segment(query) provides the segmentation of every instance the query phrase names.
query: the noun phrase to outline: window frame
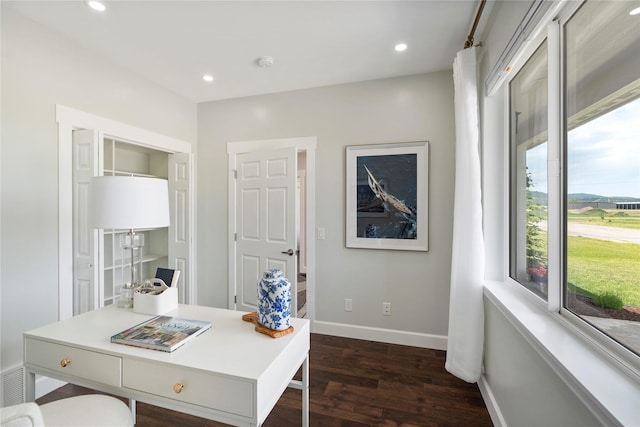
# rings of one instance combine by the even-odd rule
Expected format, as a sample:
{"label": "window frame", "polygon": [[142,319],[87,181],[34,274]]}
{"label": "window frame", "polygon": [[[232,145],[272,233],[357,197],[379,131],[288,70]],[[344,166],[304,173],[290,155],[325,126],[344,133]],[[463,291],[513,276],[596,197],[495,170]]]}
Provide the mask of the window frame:
{"label": "window frame", "polygon": [[[504,91],[504,165],[506,173],[504,177],[507,197],[504,202],[505,226],[504,233],[504,275],[506,284],[518,289],[516,294],[538,307],[542,307],[554,321],[566,328],[566,332],[579,335],[594,350],[605,357],[608,362],[620,367],[640,383],[640,357],[581,318],[564,307],[563,301],[566,297],[563,280],[567,273],[565,195],[565,186],[567,181],[566,154],[567,140],[565,110],[566,79],[565,64],[566,43],[564,39],[564,27],[586,1],[568,2],[558,9],[556,13],[547,17],[540,22],[540,27],[535,36],[516,53],[516,58],[508,76],[503,83]],[[513,227],[511,223],[511,140],[510,118],[511,112],[510,84],[545,40],[547,44],[548,66],[548,151],[547,155],[548,209],[548,292],[546,301],[509,276],[513,256],[511,244]]]}

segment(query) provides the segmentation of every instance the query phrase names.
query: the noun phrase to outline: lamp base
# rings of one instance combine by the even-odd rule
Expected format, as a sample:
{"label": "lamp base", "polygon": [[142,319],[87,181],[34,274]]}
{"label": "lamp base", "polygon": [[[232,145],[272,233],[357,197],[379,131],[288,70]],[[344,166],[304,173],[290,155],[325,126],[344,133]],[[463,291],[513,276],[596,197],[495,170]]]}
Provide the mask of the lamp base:
{"label": "lamp base", "polygon": [[137,284],[128,282],[123,284],[120,292],[117,305],[121,308],[132,308],[133,306],[135,289],[139,288]]}
{"label": "lamp base", "polygon": [[[132,289],[130,298],[128,298],[132,303],[122,302],[130,308],[133,304],[133,291],[139,286],[142,281],[142,253],[141,249],[144,245],[144,234],[136,234],[134,230],[130,229],[128,233],[120,235],[120,246],[122,249],[130,252],[130,281],[123,286],[123,292],[129,292],[124,290],[127,285],[129,286],[125,289]],[[138,260],[136,263],[135,251],[138,250]]]}

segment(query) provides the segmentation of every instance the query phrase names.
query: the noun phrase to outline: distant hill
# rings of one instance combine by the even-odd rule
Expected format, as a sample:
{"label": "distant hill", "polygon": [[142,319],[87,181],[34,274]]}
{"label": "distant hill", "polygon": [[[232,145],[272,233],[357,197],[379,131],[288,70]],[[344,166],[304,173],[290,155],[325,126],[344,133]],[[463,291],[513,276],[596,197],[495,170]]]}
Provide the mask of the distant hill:
{"label": "distant hill", "polygon": [[585,193],[572,193],[568,195],[568,201],[573,202],[640,202],[640,198],[627,197],[617,196],[604,196]]}
{"label": "distant hill", "polygon": [[[568,202],[577,202],[581,203],[588,202],[640,202],[640,198],[628,197],[608,197],[599,195],[584,193],[572,193],[568,195]],[[546,206],[548,201],[548,197],[547,193],[532,190],[531,195],[535,204]]]}

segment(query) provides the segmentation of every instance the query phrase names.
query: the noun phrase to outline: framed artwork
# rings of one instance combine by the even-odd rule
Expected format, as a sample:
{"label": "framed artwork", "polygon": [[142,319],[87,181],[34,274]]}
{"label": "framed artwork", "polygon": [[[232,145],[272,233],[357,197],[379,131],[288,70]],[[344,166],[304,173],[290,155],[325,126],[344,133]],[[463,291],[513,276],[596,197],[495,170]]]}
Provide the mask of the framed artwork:
{"label": "framed artwork", "polygon": [[346,246],[352,248],[386,249],[399,250],[428,251],[428,141],[417,142],[353,146],[346,147]]}

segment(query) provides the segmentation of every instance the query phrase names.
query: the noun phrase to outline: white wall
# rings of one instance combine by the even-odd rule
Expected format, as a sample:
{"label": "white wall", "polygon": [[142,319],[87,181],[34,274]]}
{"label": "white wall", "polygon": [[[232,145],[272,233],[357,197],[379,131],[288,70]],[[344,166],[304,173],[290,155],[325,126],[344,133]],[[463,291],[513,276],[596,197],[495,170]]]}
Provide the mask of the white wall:
{"label": "white wall", "polygon": [[[198,114],[198,252],[199,302],[225,308],[227,300],[227,245],[226,241],[227,207],[226,142],[310,136],[317,136],[316,226],[326,228],[326,240],[316,241],[316,282],[315,304],[317,321],[404,331],[443,336],[447,335],[452,221],[454,162],[453,85],[451,71],[364,82],[200,104]],[[345,243],[345,146],[352,145],[413,141],[430,140],[429,229],[429,252],[347,249]],[[382,301],[392,302],[392,316],[382,316]],[[353,299],[353,312],[343,311],[345,297]]]}
{"label": "white wall", "polygon": [[[494,404],[505,425],[518,426],[583,426],[600,425],[596,418],[580,400],[578,396],[554,370],[491,300],[485,298],[485,322],[484,383],[493,398],[493,402],[484,395],[488,405]],[[506,200],[505,180],[508,176],[504,149],[506,140],[505,86],[492,97],[481,97],[483,172],[483,193],[485,243],[487,254],[487,279],[502,281],[505,277],[507,246],[503,243],[506,236],[505,223],[509,220],[504,208]],[[482,84],[531,4],[527,2],[496,2],[488,25],[489,31],[479,39],[483,41],[480,80]]]}
{"label": "white wall", "polygon": [[97,57],[40,26],[2,7],[1,48],[2,121],[1,166],[1,341],[0,368],[3,372],[22,363],[22,332],[58,320],[58,139],[54,105],[60,104],[187,141],[196,141],[196,104],[158,87]]}
{"label": "white wall", "polygon": [[485,327],[486,331],[484,360],[485,378],[499,406],[501,414],[507,426],[528,427],[550,426],[574,427],[600,426],[601,424],[588,408],[583,404],[578,396],[532,347],[493,303],[485,299]]}

